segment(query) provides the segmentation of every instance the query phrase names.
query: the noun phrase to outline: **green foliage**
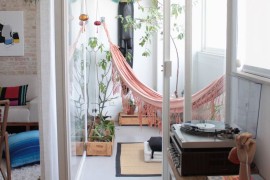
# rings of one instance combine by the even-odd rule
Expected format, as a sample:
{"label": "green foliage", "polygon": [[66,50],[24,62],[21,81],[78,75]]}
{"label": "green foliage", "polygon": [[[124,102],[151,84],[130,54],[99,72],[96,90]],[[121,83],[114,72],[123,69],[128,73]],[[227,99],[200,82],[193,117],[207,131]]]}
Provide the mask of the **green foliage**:
{"label": "green foliage", "polygon": [[98,44],[97,39],[96,37],[90,37],[88,41],[88,45],[91,49],[95,49],[96,46],[97,48],[97,42]]}
{"label": "green foliage", "polygon": [[88,40],[88,45],[91,49],[93,51],[97,52],[98,51],[103,52],[104,46],[102,43],[99,44],[97,37],[90,37]]}
{"label": "green foliage", "polygon": [[126,55],[126,57],[125,57],[128,62],[131,62],[132,58],[132,54],[129,52],[127,52]]}
{"label": "green foliage", "polygon": [[[121,21],[125,30],[132,28],[135,30],[139,29],[143,29],[144,31],[140,39],[139,44],[142,47],[144,47],[144,50],[141,55],[147,57],[151,55],[151,50],[146,46],[150,44],[151,44],[152,36],[156,33],[157,33],[161,31],[161,34],[163,33],[161,30],[162,30],[163,24],[163,4],[161,3],[157,0],[151,0],[152,5],[149,7],[145,7],[141,6],[138,0],[135,0],[131,1],[131,0],[128,2],[137,2],[138,4],[138,10],[142,12],[142,13],[147,15],[143,18],[134,18],[134,20],[131,16],[127,16],[124,18],[123,16],[119,15],[117,16]],[[175,40],[181,40],[184,38],[184,34],[183,29],[181,26],[179,18],[183,12],[184,11],[184,7],[178,4],[171,4],[171,14],[172,30],[173,32],[170,38],[171,38],[172,41],[174,46],[177,58],[177,64],[176,85],[175,96],[178,97],[178,90],[179,66],[179,56],[176,43],[175,44]]]}
{"label": "green foliage", "polygon": [[[163,6],[158,0],[151,0],[152,6],[147,8],[142,6],[138,3],[138,9],[143,13],[147,13],[146,17],[142,18],[134,18],[134,19],[130,16],[126,16],[125,18],[121,15],[116,16],[121,20],[121,21],[125,30],[132,28],[135,30],[139,29],[144,28],[144,34],[141,36],[139,44],[140,46],[145,47],[145,51],[143,53],[142,51],[142,56],[150,56],[151,52],[146,46],[147,44],[151,44],[152,35],[157,32],[161,30],[163,22],[163,16],[162,12]],[[180,26],[177,20],[182,13],[184,8],[181,5],[177,4],[171,4],[171,14],[175,21],[173,25],[173,29],[177,34],[176,36],[178,40],[182,40],[184,36],[184,34],[181,30]],[[129,2],[133,2],[135,1],[131,1]]]}
{"label": "green foliage", "polygon": [[115,134],[115,126],[113,121],[105,120],[103,121],[101,121],[100,124],[95,125],[95,128],[93,130],[93,134],[90,136],[89,137],[90,141],[111,141]]}
{"label": "green foliage", "polygon": [[97,101],[98,107],[98,116],[99,116],[101,120],[103,120],[107,113],[104,113],[104,109],[107,105],[108,102],[118,97],[112,97],[112,88],[109,88],[110,85],[112,80],[111,75],[111,65],[112,67],[111,60],[112,56],[110,51],[104,51],[104,45],[98,41],[99,40],[95,37],[90,37],[88,40],[88,45],[92,51],[90,52],[94,52],[97,72],[97,76],[96,74],[98,85],[98,103]]}

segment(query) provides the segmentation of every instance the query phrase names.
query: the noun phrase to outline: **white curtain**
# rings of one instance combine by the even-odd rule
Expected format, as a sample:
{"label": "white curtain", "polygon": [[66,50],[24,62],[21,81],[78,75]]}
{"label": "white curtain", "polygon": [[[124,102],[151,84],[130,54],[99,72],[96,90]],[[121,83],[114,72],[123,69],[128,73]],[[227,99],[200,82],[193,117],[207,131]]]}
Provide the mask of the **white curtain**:
{"label": "white curtain", "polygon": [[46,0],[44,1],[40,1],[40,64],[39,68],[40,74],[40,103],[39,111],[40,109],[39,117],[40,121],[39,126],[40,131],[41,161],[41,179],[46,180],[55,180],[59,179],[58,170],[58,164],[57,127],[56,102],[55,67],[55,55],[54,18],[54,0]]}

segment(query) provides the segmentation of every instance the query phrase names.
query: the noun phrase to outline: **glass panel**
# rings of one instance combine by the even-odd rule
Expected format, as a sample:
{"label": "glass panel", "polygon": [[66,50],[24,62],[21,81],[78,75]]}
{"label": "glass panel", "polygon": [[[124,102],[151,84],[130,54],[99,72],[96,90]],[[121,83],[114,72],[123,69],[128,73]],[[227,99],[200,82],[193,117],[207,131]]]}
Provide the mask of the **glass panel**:
{"label": "glass panel", "polygon": [[[205,29],[203,31],[205,36],[204,38],[205,42],[204,43],[205,49],[209,48],[214,49],[220,49],[224,50],[226,46],[226,15],[226,10],[227,2],[224,0],[207,0],[204,2],[205,4],[203,7],[204,20],[205,20],[203,25]],[[204,1],[199,1],[202,2]]]}
{"label": "glass panel", "polygon": [[[219,0],[218,3],[212,0],[207,0],[203,1],[197,1],[196,5],[193,5],[193,12],[192,49],[193,54],[192,67],[192,92],[193,96],[192,101],[192,120],[209,120],[224,121],[225,115],[225,83],[222,78],[224,76],[226,67],[226,60],[224,55],[215,53],[213,51],[209,52],[202,51],[202,41],[204,40],[211,44],[211,48],[216,49],[220,49],[225,53],[226,41],[226,18],[227,0]],[[214,13],[210,17],[210,13]],[[206,33],[201,33],[203,31]]]}
{"label": "glass panel", "polygon": [[[184,82],[185,74],[184,76],[185,70],[184,71],[185,62],[184,64],[185,56],[185,33],[184,35],[185,28],[184,30],[185,24],[185,1],[183,0],[172,0],[171,3],[171,28],[170,34],[171,32],[170,43],[170,59],[172,62],[172,74],[170,80],[170,96],[172,99],[177,98],[183,98],[184,96]],[[183,113],[178,111],[179,109],[175,112],[171,110],[170,124],[179,123],[181,123],[183,119]]]}
{"label": "glass panel", "polygon": [[170,86],[171,93],[171,97],[183,97],[184,89],[184,42],[185,44],[184,37],[184,26],[185,20],[184,9],[184,5],[185,5],[183,0],[178,0],[176,1],[171,1],[171,55],[170,53],[172,63],[172,67],[171,88]]}
{"label": "glass panel", "polygon": [[[184,89],[185,73],[187,73],[185,70],[185,0],[171,0],[171,21],[170,34],[171,32],[170,41],[170,61],[172,62],[172,66],[170,82],[169,86],[170,86],[170,99],[180,98],[178,99],[184,98]],[[158,73],[163,70],[163,31],[162,27],[157,35],[157,64],[158,62],[157,69],[157,91],[163,94],[163,73]],[[184,107],[179,109],[170,111],[170,124],[181,123],[183,120],[183,111]],[[197,1],[194,1],[195,5]]]}
{"label": "glass panel", "polygon": [[[269,43],[270,38],[269,33],[270,27],[270,23],[262,21],[258,21],[261,17],[269,15],[269,11],[270,3],[264,0],[260,0],[260,4],[256,1],[237,0],[237,15],[236,28],[235,30],[237,46],[236,58],[236,62],[233,62],[233,72],[241,70],[245,72],[254,74],[265,77],[270,77],[270,73],[268,60],[270,56],[270,54],[267,48],[270,44]],[[231,116],[231,120],[234,126],[239,128],[243,132],[248,132],[252,133],[254,138],[256,138],[260,107],[261,91],[261,87],[262,85],[247,78],[243,77],[233,76],[231,79],[231,99],[230,97],[231,104],[230,108]]]}
{"label": "glass panel", "polygon": [[268,21],[258,20],[264,17],[270,17],[269,7],[270,9],[270,4],[268,0],[252,1],[238,0],[237,26],[237,58],[238,62],[236,64],[239,69],[245,72],[265,77],[270,78],[270,65],[269,60],[270,56],[270,52],[268,49],[270,45],[270,33],[269,35],[270,27],[270,22]]}
{"label": "glass panel", "polygon": [[68,98],[69,110],[69,128],[70,152],[70,170],[71,179],[75,179],[75,177],[83,157],[85,137],[86,106],[85,83],[85,69],[86,64],[85,59],[85,47],[84,42],[83,33],[81,33],[81,28],[78,16],[79,17],[81,13],[81,1],[68,1],[68,32],[67,36],[68,42],[68,51],[67,55],[68,65],[68,72],[69,80],[68,84],[69,94]]}

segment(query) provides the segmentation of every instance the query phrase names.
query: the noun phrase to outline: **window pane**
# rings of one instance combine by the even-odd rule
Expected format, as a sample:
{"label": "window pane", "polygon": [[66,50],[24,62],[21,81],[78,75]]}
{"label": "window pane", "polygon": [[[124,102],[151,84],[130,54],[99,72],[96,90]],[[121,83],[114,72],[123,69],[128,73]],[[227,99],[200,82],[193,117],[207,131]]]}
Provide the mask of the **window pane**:
{"label": "window pane", "polygon": [[[203,34],[197,25],[205,22],[201,22],[202,18],[200,9],[193,7],[193,15],[192,20],[193,24],[192,37],[192,50],[193,54],[192,69],[192,94],[196,94],[191,98],[193,98],[192,109],[192,120],[208,120],[225,121],[225,85],[223,79],[225,73],[226,65],[226,60],[224,55],[213,53],[209,53],[210,47],[216,50],[219,49],[223,49],[225,52],[226,40],[226,29],[227,17],[226,19],[227,4],[225,0],[206,0],[206,9],[202,8],[203,12],[205,9],[206,17],[206,44],[208,45],[206,50],[207,52],[202,51],[196,46],[201,45],[201,41]],[[200,2],[197,6],[201,5]],[[205,88],[211,86],[211,88]],[[198,96],[196,95],[201,94]]]}
{"label": "window pane", "polygon": [[[248,0],[250,1],[242,0],[238,0],[238,45],[237,58],[241,63],[243,67],[246,71],[260,75],[262,71],[268,74],[268,77],[270,77],[269,73],[270,67],[269,58],[270,60],[270,53],[269,49],[270,45],[270,21],[266,21],[266,17],[270,17],[270,0]],[[261,69],[269,69],[267,70],[263,70]]]}
{"label": "window pane", "polygon": [[205,48],[225,49],[226,45],[226,17],[227,1],[225,0],[205,0]]}

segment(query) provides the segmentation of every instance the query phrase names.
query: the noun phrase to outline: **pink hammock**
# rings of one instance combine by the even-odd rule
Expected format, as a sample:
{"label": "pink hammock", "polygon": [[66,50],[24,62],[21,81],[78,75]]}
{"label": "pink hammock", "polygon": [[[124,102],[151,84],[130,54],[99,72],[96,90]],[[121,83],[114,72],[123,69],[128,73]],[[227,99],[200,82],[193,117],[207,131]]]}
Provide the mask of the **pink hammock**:
{"label": "pink hammock", "polygon": [[[112,55],[112,73],[113,89],[114,93],[119,92],[121,86],[125,85],[130,89],[135,100],[135,102],[138,108],[139,119],[141,119],[142,115],[147,115],[153,118],[154,122],[157,118],[156,112],[162,108],[162,95],[148,87],[139,80],[136,76],[132,69],[129,65],[117,46],[112,43],[105,23],[103,23],[103,26],[107,35],[110,46],[110,51]],[[224,89],[224,75],[218,79],[214,81],[206,87],[193,95],[192,96],[192,108],[194,109],[198,108],[202,105],[210,102],[214,103],[214,99],[218,97],[223,93]],[[170,99],[170,109],[172,113],[179,113],[183,112],[183,98],[176,98],[174,99]],[[128,110],[128,102],[124,101],[124,95],[122,90],[122,99],[124,111]],[[121,79],[121,82],[118,80]]]}

